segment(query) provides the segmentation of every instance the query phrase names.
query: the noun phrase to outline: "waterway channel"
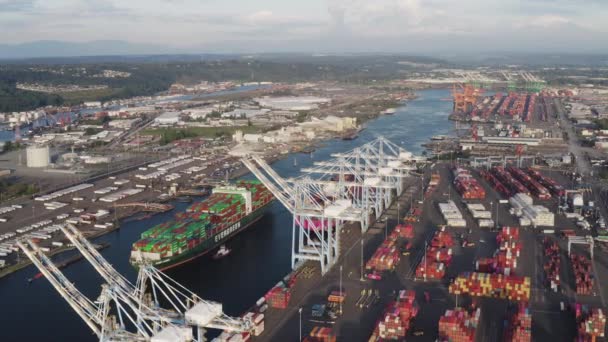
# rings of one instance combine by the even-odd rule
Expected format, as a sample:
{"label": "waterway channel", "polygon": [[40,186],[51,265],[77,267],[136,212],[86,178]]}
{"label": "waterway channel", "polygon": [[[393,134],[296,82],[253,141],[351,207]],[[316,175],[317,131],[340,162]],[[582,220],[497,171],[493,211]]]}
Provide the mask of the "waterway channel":
{"label": "waterway channel", "polygon": [[[230,315],[238,315],[248,308],[271,287],[290,271],[291,215],[281,204],[275,201],[262,219],[230,241],[227,245],[233,252],[227,257],[216,262],[206,255],[167,273],[203,298],[222,302],[226,313]],[[42,340],[48,342],[83,341],[97,341],[95,336],[44,278],[28,284],[27,280],[39,272],[31,266],[0,280],[1,325],[0,340],[5,342]],[[421,145],[434,135],[447,135],[452,133],[452,124],[448,119],[452,103],[440,100],[449,97],[449,90],[425,90],[418,93],[418,98],[399,108],[394,115],[384,116],[369,122],[357,139],[350,141],[334,140],[326,142],[312,154],[294,154],[273,164],[273,169],[283,176],[296,176],[301,167],[311,166],[313,162],[329,159],[331,153],[347,151],[381,135],[415,153],[421,153],[423,149]],[[175,212],[183,210],[188,204],[174,203],[176,207],[172,212],[161,214],[143,221],[131,220],[122,224],[121,229],[98,238],[95,242],[108,242],[112,245],[101,254],[134,284],[137,272],[127,263],[131,245],[145,229],[170,219]],[[63,270],[64,274],[86,295],[95,300],[100,292],[101,278],[87,262],[81,261]],[[297,168],[293,163],[297,159]]]}

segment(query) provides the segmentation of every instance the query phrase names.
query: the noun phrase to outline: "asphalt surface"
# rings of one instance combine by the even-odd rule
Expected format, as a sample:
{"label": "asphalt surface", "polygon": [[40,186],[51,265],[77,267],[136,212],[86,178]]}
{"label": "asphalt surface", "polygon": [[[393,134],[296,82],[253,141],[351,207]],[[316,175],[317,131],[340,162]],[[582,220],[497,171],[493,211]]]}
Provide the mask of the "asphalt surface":
{"label": "asphalt surface", "polygon": [[[403,289],[415,289],[421,309],[411,331],[420,330],[425,334],[421,336],[408,336],[407,341],[433,341],[438,337],[437,324],[444,311],[459,306],[469,306],[473,299],[468,296],[455,296],[448,293],[447,286],[450,278],[467,271],[474,271],[474,264],[477,259],[492,256],[497,247],[495,231],[478,228],[454,187],[447,182],[452,179],[446,164],[438,167],[442,178],[440,188],[423,203],[423,217],[415,226],[414,247],[410,255],[403,256],[395,272],[378,281],[361,279],[361,236],[359,228],[351,225],[342,232],[342,255],[340,261],[324,277],[320,277],[318,269],[314,263],[307,264],[316,270],[312,276],[300,276],[294,288],[290,305],[286,310],[272,309],[266,310],[266,332],[255,341],[298,341],[301,321],[302,336],[306,336],[315,326],[333,327],[338,335],[338,341],[367,341],[386,305],[393,298],[396,291]],[[597,295],[583,296],[573,294],[574,282],[572,269],[567,254],[567,243],[556,234],[543,234],[542,229],[522,228],[521,233],[523,248],[514,274],[531,278],[532,288],[529,306],[533,316],[532,335],[535,341],[562,341],[573,340],[576,334],[576,325],[573,311],[560,311],[560,303],[581,303],[596,307],[605,307],[604,299],[608,294],[608,288],[603,287],[608,277],[608,264],[604,249],[595,249],[596,289]],[[456,202],[473,232],[469,235],[463,228],[447,228],[457,237],[462,233],[468,235],[467,239],[477,243],[472,247],[461,248],[459,238],[455,239],[454,256],[443,281],[424,281],[414,279],[414,272],[424,253],[424,242],[430,240],[438,226],[444,224],[437,207],[437,202],[444,202],[451,198]],[[477,332],[477,341],[496,341],[502,339],[508,306],[516,302],[490,298],[476,298],[476,302],[482,310],[482,317]],[[544,286],[544,256],[542,242],[545,235],[559,242],[562,256],[561,278],[564,285],[564,291],[556,294]],[[340,279],[340,266],[342,266],[342,283],[347,295],[343,308],[343,315],[334,322],[319,320],[311,316],[312,305],[325,303],[329,292],[339,289]],[[497,204],[501,196],[476,174],[487,193],[486,199],[471,202],[482,203],[492,213],[494,220],[498,212],[498,226],[517,226],[516,218],[509,214],[509,204]],[[368,260],[385,237],[385,223],[378,222],[364,235],[363,262]],[[411,182],[410,187],[399,200],[400,216],[404,216],[411,202],[419,200],[420,192],[415,187],[421,182],[417,179]],[[363,289],[379,290],[379,300],[374,304],[362,309],[355,306]],[[563,229],[575,229],[579,235],[585,235],[562,215],[556,215],[556,231]],[[397,224],[396,203],[384,213],[389,216],[387,227],[389,231]],[[535,200],[535,204],[542,204],[555,211],[558,202],[554,199],[547,201]],[[430,303],[424,303],[424,291],[429,292],[431,299]],[[576,246],[575,251],[585,253],[583,246]]]}

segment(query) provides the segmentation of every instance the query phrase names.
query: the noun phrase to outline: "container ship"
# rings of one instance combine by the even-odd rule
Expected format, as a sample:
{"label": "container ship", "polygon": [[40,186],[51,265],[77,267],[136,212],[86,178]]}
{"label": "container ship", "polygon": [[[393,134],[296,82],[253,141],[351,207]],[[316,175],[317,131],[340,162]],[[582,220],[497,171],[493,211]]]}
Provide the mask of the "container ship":
{"label": "container ship", "polygon": [[141,234],[141,239],[133,244],[130,259],[131,264],[136,267],[143,264],[152,265],[162,270],[168,269],[187,262],[205,254],[224,243],[262,217],[266,209],[274,198],[271,192],[258,181],[246,181],[242,180],[231,186],[221,186],[214,188],[211,195],[203,201],[193,204],[184,212],[177,214],[173,220],[154,226]]}

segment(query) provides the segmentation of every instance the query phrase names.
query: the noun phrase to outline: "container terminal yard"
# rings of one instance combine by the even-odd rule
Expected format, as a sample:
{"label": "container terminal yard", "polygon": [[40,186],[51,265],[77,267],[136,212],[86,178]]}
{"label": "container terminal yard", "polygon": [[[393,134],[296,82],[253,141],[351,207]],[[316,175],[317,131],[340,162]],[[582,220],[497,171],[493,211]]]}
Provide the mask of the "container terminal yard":
{"label": "container terminal yard", "polygon": [[[460,341],[603,340],[605,333],[607,250],[604,245],[606,207],[592,187],[579,186],[571,174],[542,166],[543,157],[522,158],[523,152],[513,163],[501,158],[440,162],[414,156],[382,137],[351,151],[333,156],[331,160],[317,162],[315,167],[302,170],[307,177],[285,179],[277,175],[263,158],[245,157],[242,162],[294,216],[292,250],[293,272],[271,289],[240,318],[226,317],[216,303],[206,301],[180,287],[180,293],[197,298],[183,314],[188,324],[173,322],[142,339],[156,341],[201,340],[202,331],[208,328],[225,330],[216,341],[330,341],[439,340]],[[137,186],[163,166],[158,164],[154,170],[135,170],[129,175],[78,189],[78,195],[65,194],[49,195],[31,210],[49,210],[56,216],[64,214],[60,196],[74,196],[71,201],[91,201],[82,211],[100,216],[114,215],[95,206],[129,196],[134,203],[145,202],[143,193],[155,190]],[[26,246],[21,239],[20,246],[49,279],[60,280],[55,285],[69,295],[74,293],[35,245]],[[110,285],[119,278],[108,265],[96,258],[87,259],[99,268],[102,276]],[[105,292],[108,298],[125,303],[121,295],[132,289],[132,285],[118,284],[119,290]],[[79,250],[95,255],[87,241],[72,232]],[[176,285],[153,269],[142,268],[150,278],[164,279],[163,284]],[[148,316],[161,321],[172,314],[156,309]],[[113,332],[131,336],[135,340],[146,334],[140,331],[128,333],[117,327]],[[171,159],[165,164],[176,165],[175,174],[191,166]],[[42,242],[53,231],[28,236]],[[88,224],[80,214],[77,224]],[[28,233],[46,225],[40,225],[20,234]],[[28,210],[27,206],[5,210]],[[192,326],[198,327],[198,333],[192,334]]]}

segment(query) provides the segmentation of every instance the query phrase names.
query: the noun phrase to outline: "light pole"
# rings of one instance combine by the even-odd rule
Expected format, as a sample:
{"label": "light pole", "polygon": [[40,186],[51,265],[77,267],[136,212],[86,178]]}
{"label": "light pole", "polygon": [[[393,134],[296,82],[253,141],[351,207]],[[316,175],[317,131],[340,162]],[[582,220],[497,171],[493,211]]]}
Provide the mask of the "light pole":
{"label": "light pole", "polygon": [[361,241],[361,260],[360,269],[361,267],[360,281],[364,281],[364,268],[363,270],[364,264],[364,240],[362,236]]}
{"label": "light pole", "polygon": [[425,239],[424,257],[424,280],[426,283],[427,279],[427,243]]}
{"label": "light pole", "polygon": [[387,239],[387,233],[388,221],[388,217],[385,217],[385,239]]}
{"label": "light pole", "polygon": [[343,267],[344,266],[340,265],[340,298],[341,296],[340,305],[340,315],[342,315],[342,304],[344,297],[342,285],[342,279]]}
{"label": "light pole", "polygon": [[298,311],[299,311],[299,341],[302,341],[302,308],[300,307]]}
{"label": "light pole", "polygon": [[495,218],[496,216],[495,228],[498,229],[498,218],[499,220],[498,213],[498,209],[499,205],[498,204],[500,203],[496,202],[496,214]]}
{"label": "light pole", "polygon": [[424,201],[424,175],[421,175],[420,178],[421,183],[420,196],[420,200],[421,202]]}
{"label": "light pole", "polygon": [[400,224],[400,204],[397,198],[397,224]]}

